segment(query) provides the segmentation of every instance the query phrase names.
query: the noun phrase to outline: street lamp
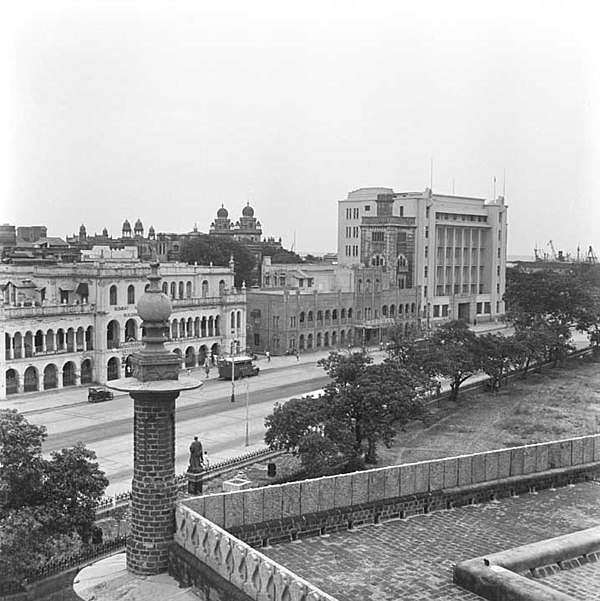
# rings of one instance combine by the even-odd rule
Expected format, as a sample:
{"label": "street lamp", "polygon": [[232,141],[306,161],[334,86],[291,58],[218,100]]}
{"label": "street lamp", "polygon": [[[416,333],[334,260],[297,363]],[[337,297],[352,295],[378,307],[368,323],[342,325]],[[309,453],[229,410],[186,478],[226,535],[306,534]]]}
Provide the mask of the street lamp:
{"label": "street lamp", "polygon": [[234,339],[233,341],[233,345],[231,357],[231,383],[232,387],[231,392],[231,403],[235,402],[235,354],[237,349],[237,345],[239,341]]}
{"label": "street lamp", "polygon": [[246,404],[245,427],[245,446],[248,447],[249,445],[249,382],[250,381],[246,380]]}

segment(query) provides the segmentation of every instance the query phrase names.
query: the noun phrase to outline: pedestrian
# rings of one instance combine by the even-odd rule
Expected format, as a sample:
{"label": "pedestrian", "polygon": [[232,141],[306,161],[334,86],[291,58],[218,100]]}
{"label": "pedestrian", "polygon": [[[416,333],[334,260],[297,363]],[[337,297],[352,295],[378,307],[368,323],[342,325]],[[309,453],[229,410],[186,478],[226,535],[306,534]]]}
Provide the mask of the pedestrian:
{"label": "pedestrian", "polygon": [[265,353],[266,355],[268,363],[269,361],[270,363],[271,358],[270,353],[267,349]]}
{"label": "pedestrian", "polygon": [[294,349],[294,354],[295,356],[297,361],[299,361],[299,354],[297,349]]}
{"label": "pedestrian", "polygon": [[207,357],[207,360],[206,358],[204,366],[206,377],[207,380],[210,376],[210,368],[211,370],[210,364]]}

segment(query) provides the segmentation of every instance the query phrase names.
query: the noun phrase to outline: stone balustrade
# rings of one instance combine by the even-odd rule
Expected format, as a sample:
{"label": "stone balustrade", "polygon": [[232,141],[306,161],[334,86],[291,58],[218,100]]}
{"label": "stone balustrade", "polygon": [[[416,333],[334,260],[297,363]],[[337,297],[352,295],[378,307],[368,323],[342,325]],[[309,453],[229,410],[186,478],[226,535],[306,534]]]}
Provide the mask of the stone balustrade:
{"label": "stone balustrade", "polygon": [[600,461],[600,434],[582,437],[407,464],[259,488],[204,496],[187,500],[182,503],[215,524],[227,529],[237,529],[272,521],[333,511],[348,507],[358,507],[373,503],[381,503],[402,497],[446,491],[508,479],[547,473],[562,468],[574,469]]}
{"label": "stone balustrade", "polygon": [[257,601],[336,601],[334,598],[270,559],[183,504],[179,504],[176,509],[175,517],[176,523],[175,540],[177,544],[249,597]]}

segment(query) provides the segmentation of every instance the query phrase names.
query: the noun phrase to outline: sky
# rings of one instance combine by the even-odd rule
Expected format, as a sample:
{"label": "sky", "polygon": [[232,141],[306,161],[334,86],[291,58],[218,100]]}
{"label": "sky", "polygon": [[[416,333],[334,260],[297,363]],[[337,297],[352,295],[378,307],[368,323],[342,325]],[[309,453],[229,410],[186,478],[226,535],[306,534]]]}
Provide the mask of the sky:
{"label": "sky", "polygon": [[0,132],[0,223],[49,226],[49,235],[71,236],[83,222],[90,234],[106,228],[117,237],[125,218],[168,232],[207,231],[222,203],[235,220],[249,201],[267,236],[281,237],[285,247],[310,253],[337,250],[337,202],[360,187],[383,186],[399,191],[421,191],[433,183],[433,192],[489,198],[504,191],[509,210],[509,255],[527,255],[553,241],[556,248],[575,254],[578,245],[600,251],[600,39],[596,27],[600,10],[593,1],[373,0],[170,2],[137,1],[23,2],[0,19]]}

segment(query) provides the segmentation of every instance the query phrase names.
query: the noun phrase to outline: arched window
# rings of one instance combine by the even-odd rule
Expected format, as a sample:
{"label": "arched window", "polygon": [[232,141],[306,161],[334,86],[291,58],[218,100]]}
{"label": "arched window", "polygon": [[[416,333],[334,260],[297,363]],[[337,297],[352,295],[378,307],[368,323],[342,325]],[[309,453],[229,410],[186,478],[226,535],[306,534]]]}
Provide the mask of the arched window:
{"label": "arched window", "polygon": [[128,285],[127,294],[127,304],[130,305],[135,304],[135,288],[133,284]]}
{"label": "arched window", "polygon": [[330,321],[331,319],[331,313],[329,309],[328,308],[325,312],[325,319],[326,321]]}
{"label": "arched window", "polygon": [[304,323],[305,321],[305,313],[303,310],[299,315],[299,321],[300,323]]}
{"label": "arched window", "polygon": [[179,282],[178,289],[178,297],[179,299],[183,299],[184,297],[184,284],[183,282]]}
{"label": "arched window", "polygon": [[320,310],[318,310],[317,313],[317,321],[322,321],[323,319],[323,312]]}
{"label": "arched window", "polygon": [[117,305],[118,300],[117,293],[117,287],[116,285],[112,285],[109,290],[109,304],[115,306],[113,305]]}
{"label": "arched window", "polygon": [[219,283],[219,295],[221,295],[225,294],[225,282],[224,280],[220,280]]}
{"label": "arched window", "polygon": [[237,329],[240,329],[241,327],[241,311],[237,311],[236,318],[236,325]]}
{"label": "arched window", "polygon": [[368,279],[366,281],[366,291],[367,293],[371,292],[371,281],[372,280]]}
{"label": "arched window", "polygon": [[235,312],[232,311],[230,317],[230,326],[231,330],[234,330],[235,328]]}
{"label": "arched window", "polygon": [[388,309],[387,305],[383,305],[381,309],[381,312],[383,317],[387,317],[388,313]]}
{"label": "arched window", "polygon": [[176,291],[177,287],[175,282],[171,282],[170,287],[170,295],[172,299],[175,299],[176,295]]}
{"label": "arched window", "polygon": [[189,280],[186,284],[186,298],[191,298],[192,296],[192,284]]}
{"label": "arched window", "polygon": [[379,292],[381,288],[380,284],[380,280],[378,279],[376,279],[375,282],[375,292]]}
{"label": "arched window", "polygon": [[337,309],[334,309],[333,308],[331,317],[333,321],[337,321],[338,319],[338,313]]}
{"label": "arched window", "polygon": [[207,280],[204,280],[202,283],[202,298],[206,298],[208,296],[209,290],[209,284]]}
{"label": "arched window", "polygon": [[358,282],[358,292],[361,293],[362,293],[363,289],[363,283],[362,279],[359,279]]}
{"label": "arched window", "polygon": [[346,319],[346,310],[347,309],[343,308],[341,310],[341,319]]}
{"label": "arched window", "polygon": [[391,318],[395,317],[395,305],[393,304],[391,304],[389,310],[389,314]]}
{"label": "arched window", "polygon": [[314,318],[313,320],[313,313],[314,312],[310,311],[308,313],[308,322],[313,322]]}
{"label": "arched window", "polygon": [[163,282],[162,285],[162,292],[166,295],[168,296],[168,284],[167,282]]}
{"label": "arched window", "polygon": [[352,319],[353,313],[353,312],[352,308],[349,308],[348,311],[348,319]]}

